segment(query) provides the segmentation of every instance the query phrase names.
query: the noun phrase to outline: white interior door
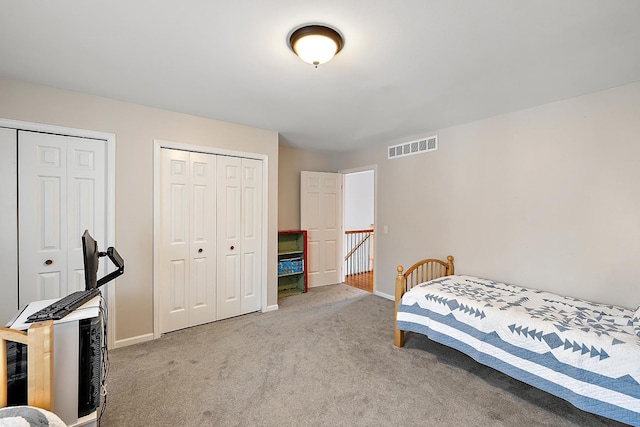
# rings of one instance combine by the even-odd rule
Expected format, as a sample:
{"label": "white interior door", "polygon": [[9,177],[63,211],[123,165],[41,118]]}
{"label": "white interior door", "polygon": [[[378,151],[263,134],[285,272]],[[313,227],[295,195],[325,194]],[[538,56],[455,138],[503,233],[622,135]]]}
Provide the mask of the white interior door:
{"label": "white interior door", "polygon": [[217,162],[218,168],[218,219],[217,223],[218,235],[218,282],[217,297],[218,319],[223,319],[241,314],[241,252],[240,248],[242,235],[241,227],[243,219],[241,215],[242,199],[242,159],[237,157],[218,156]]}
{"label": "white interior door", "polygon": [[341,259],[342,225],[342,175],[338,173],[315,172],[301,171],[301,229],[307,230],[308,268],[308,283],[310,287],[332,284],[340,282],[342,261]]}
{"label": "white interior door", "polygon": [[162,332],[167,332],[212,321],[216,314],[215,300],[216,296],[216,250],[215,246],[216,200],[215,178],[216,174],[215,156],[178,150],[161,149],[161,266],[160,285],[162,308],[160,323]]}
{"label": "white interior door", "polygon": [[[19,300],[21,305],[32,301],[60,297],[77,290],[85,289],[81,236],[87,228],[98,242],[104,242],[106,230],[105,208],[106,204],[106,146],[104,141],[24,131],[18,131],[18,174]],[[99,276],[105,269],[101,265]]]}

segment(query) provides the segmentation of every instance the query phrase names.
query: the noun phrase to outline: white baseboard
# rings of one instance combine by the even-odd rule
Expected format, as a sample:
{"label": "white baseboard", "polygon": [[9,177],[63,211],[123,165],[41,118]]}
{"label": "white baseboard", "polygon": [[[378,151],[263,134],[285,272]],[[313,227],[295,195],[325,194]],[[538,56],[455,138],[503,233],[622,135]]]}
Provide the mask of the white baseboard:
{"label": "white baseboard", "polygon": [[278,304],[274,304],[276,305],[267,306],[265,310],[262,312],[264,313],[272,311],[274,311],[278,310],[279,307]]}
{"label": "white baseboard", "polygon": [[374,295],[379,296],[383,298],[388,299],[394,301],[395,301],[395,297],[391,295],[386,294],[375,290]]}
{"label": "white baseboard", "polygon": [[154,333],[150,333],[130,338],[120,340],[116,340],[114,348],[119,348],[150,341],[154,339]]}
{"label": "white baseboard", "polygon": [[308,289],[318,287],[328,286],[340,284],[344,284],[344,281],[341,282],[331,283],[318,284],[312,285],[308,284]]}

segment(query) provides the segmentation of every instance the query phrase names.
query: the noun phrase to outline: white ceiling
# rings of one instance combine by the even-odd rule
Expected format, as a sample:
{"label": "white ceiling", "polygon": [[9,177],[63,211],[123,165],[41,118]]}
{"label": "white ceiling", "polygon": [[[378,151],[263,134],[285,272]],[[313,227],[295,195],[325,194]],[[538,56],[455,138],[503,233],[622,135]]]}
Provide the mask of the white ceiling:
{"label": "white ceiling", "polygon": [[[640,80],[640,1],[636,0],[251,0],[226,1],[204,0],[0,0],[0,75],[41,84],[211,118],[278,131],[282,144],[314,150],[338,151],[380,144],[389,145],[429,135],[433,130],[629,83]],[[306,23],[324,23],[339,29],[345,37],[345,47],[332,61],[316,69],[297,58],[287,46],[287,35],[295,28]]]}

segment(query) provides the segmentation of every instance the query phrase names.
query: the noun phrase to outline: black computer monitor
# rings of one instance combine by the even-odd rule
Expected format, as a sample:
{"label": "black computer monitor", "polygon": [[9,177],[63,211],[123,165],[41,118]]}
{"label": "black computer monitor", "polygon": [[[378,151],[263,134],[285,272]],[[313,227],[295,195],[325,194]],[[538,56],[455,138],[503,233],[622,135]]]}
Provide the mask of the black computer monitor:
{"label": "black computer monitor", "polygon": [[[124,261],[115,248],[109,247],[106,252],[99,252],[97,242],[93,239],[88,230],[85,230],[82,236],[83,255],[85,280],[85,289],[89,290],[103,285],[124,273]],[[97,275],[99,264],[99,258],[107,255],[116,267],[116,270],[97,280]]]}
{"label": "black computer monitor", "polygon": [[97,287],[97,275],[99,264],[99,253],[97,243],[92,237],[86,229],[82,236],[83,255],[84,265],[85,287],[86,291]]}

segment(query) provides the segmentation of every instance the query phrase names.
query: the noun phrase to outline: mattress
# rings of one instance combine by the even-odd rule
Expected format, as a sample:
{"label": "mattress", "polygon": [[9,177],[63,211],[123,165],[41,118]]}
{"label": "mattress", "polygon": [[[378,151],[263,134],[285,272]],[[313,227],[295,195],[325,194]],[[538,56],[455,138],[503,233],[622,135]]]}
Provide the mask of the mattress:
{"label": "mattress", "polygon": [[583,410],[633,425],[640,425],[640,309],[635,311],[622,307],[600,304],[578,299],[468,276],[448,276],[418,285],[404,294],[398,308],[397,329],[424,334],[433,340],[460,350],[482,363],[566,400]]}

